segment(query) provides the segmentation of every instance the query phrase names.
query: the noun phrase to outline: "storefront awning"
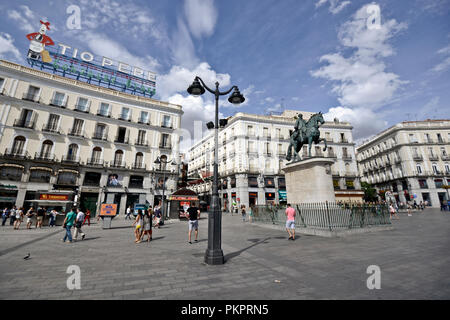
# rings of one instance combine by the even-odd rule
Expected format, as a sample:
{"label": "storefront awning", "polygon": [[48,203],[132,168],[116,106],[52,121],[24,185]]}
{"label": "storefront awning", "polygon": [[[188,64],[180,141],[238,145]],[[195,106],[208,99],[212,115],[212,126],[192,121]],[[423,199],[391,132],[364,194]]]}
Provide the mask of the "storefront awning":
{"label": "storefront awning", "polygon": [[44,167],[30,167],[30,170],[39,170],[51,172],[54,171],[50,168]]}
{"label": "storefront awning", "polygon": [[18,168],[23,170],[24,168],[24,166],[16,164],[0,164],[0,167],[11,167]]}
{"label": "storefront awning", "polygon": [[61,205],[69,203],[71,203],[74,201],[63,200],[65,201],[53,200],[24,200],[27,202],[31,202],[43,205],[48,204],[48,205],[57,204]]}
{"label": "storefront awning", "polygon": [[79,172],[75,170],[65,169],[59,169],[58,171],[59,173],[64,172],[72,173],[77,174],[79,174]]}

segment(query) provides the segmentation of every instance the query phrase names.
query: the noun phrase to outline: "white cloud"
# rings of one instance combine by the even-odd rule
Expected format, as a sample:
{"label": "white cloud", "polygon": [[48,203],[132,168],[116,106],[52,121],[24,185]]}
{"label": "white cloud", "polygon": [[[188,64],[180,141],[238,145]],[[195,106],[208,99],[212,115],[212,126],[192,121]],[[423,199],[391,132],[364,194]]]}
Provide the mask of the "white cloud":
{"label": "white cloud", "polygon": [[271,97],[267,97],[266,99],[265,97],[265,101],[271,103],[275,101],[275,99]]}
{"label": "white cloud", "polygon": [[329,10],[332,14],[336,14],[343,10],[345,7],[351,3],[350,1],[330,0],[318,0],[320,1],[316,2],[315,7],[317,8],[327,3],[328,2],[330,3]]}
{"label": "white cloud", "polygon": [[183,19],[179,17],[177,20],[177,29],[174,33],[171,40],[170,45],[173,59],[175,64],[190,68],[192,68],[200,62],[196,56],[194,44],[192,40],[188,29]]}
{"label": "white cloud", "polygon": [[200,38],[203,36],[210,36],[213,34],[214,30],[217,20],[218,14],[217,10],[214,5],[214,0],[185,0],[184,7],[184,11],[190,31],[196,38]]}
{"label": "white cloud", "polygon": [[365,25],[368,16],[365,5],[354,15],[352,20],[343,24],[339,30],[338,37],[342,45],[356,49],[350,57],[346,58],[340,53],[327,54],[321,57],[320,61],[328,64],[310,73],[315,77],[320,77],[332,81],[333,85],[332,91],[338,95],[339,101],[343,106],[376,108],[391,100],[395,93],[405,81],[401,81],[398,75],[385,71],[386,66],[381,59],[394,54],[394,49],[386,42],[407,26],[402,23],[398,23],[394,20],[387,21],[378,29],[369,30]]}
{"label": "white cloud", "polygon": [[29,8],[29,7],[25,5],[21,5],[20,7],[19,5],[20,10],[8,10],[8,17],[13,20],[17,21],[20,29],[25,31],[29,33],[36,32],[39,28],[40,27],[37,23],[39,22],[35,17],[33,13]]}
{"label": "white cloud", "polygon": [[79,35],[80,40],[83,40],[92,52],[98,55],[107,57],[118,61],[122,61],[133,66],[139,67],[145,70],[154,72],[158,69],[159,65],[158,61],[154,58],[148,55],[144,56],[137,56],[129,52],[127,48],[103,34],[99,34],[87,31]]}
{"label": "white cloud", "polygon": [[177,93],[186,93],[187,88],[191,85],[197,75],[204,81],[206,85],[212,89],[215,89],[214,85],[217,80],[220,84],[220,87],[226,87],[230,85],[230,74],[221,74],[211,69],[210,65],[206,62],[202,62],[192,69],[176,65],[172,67],[168,73],[164,75],[160,75],[158,78],[157,87],[157,94],[164,100]]}
{"label": "white cloud", "polygon": [[332,121],[336,118],[340,121],[345,121],[350,123],[353,127],[353,138],[357,143],[361,141],[361,139],[368,137],[377,133],[385,129],[388,125],[387,121],[383,120],[380,115],[376,113],[369,109],[361,108],[357,108],[353,109],[345,107],[340,106],[338,107],[330,108],[328,112],[324,116],[325,121]]}
{"label": "white cloud", "polygon": [[450,45],[449,45],[437,51],[438,54],[442,55],[447,56],[443,61],[432,68],[432,71],[435,72],[440,72],[444,71],[450,67]]}
{"label": "white cloud", "polygon": [[0,58],[7,60],[12,60],[16,62],[23,62],[23,59],[21,54],[19,50],[15,47],[14,42],[14,40],[9,34],[5,33],[0,33]]}

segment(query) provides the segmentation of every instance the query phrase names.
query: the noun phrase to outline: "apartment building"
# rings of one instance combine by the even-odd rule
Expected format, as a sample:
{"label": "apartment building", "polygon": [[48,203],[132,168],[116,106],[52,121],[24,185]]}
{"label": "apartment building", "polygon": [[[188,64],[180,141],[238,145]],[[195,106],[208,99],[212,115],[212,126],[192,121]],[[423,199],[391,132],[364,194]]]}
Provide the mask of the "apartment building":
{"label": "apartment building", "polygon": [[362,180],[375,186],[378,191],[391,191],[397,200],[401,202],[412,201],[420,202],[426,200],[431,207],[439,207],[441,202],[448,199],[448,193],[443,187],[450,184],[450,120],[425,120],[423,121],[408,121],[399,123],[381,132],[357,148],[357,159]]}
{"label": "apartment building", "polygon": [[157,158],[178,159],[178,137],[174,132],[179,128],[183,112],[181,106],[113,90],[0,60],[0,206],[28,206],[45,203],[63,206],[77,204],[93,213],[99,210],[101,203],[117,203],[120,212],[124,212],[125,208],[136,203],[155,203],[161,199],[163,172],[166,178],[166,194],[175,191],[178,175],[175,169],[154,164]]}
{"label": "apartment building", "polygon": [[[229,118],[227,126],[219,131],[219,172],[221,188],[219,192],[221,197],[223,206],[228,210],[232,202],[248,205],[253,204],[286,203],[286,186],[284,174],[281,169],[287,161],[286,157],[290,134],[294,130],[295,116],[302,112],[304,120],[308,120],[313,113],[293,110],[286,110],[280,115],[272,115],[268,116],[243,113],[239,113]],[[327,122],[320,127],[321,136],[327,139],[328,151],[322,152],[324,144],[312,146],[312,156],[328,157],[334,159],[335,163],[330,167],[330,173],[333,177],[336,199],[348,201],[361,201],[363,194],[361,190],[355,155],[355,146],[352,136],[352,127],[349,123],[341,122],[337,119],[333,122]],[[212,132],[189,149],[188,175],[190,179],[190,187],[206,200],[211,192],[214,152],[214,136]],[[301,157],[305,158],[307,154],[307,148],[303,148]]]}

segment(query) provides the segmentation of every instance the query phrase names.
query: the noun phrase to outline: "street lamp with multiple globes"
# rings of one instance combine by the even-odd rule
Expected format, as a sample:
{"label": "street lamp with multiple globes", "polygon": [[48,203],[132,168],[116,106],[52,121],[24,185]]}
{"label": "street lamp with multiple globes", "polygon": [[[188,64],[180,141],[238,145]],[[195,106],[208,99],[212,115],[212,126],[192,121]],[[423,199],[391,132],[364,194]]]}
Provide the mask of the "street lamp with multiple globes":
{"label": "street lamp with multiple globes", "polygon": [[[208,215],[208,247],[205,253],[205,263],[212,265],[224,264],[224,258],[221,246],[221,220],[222,214],[220,206],[218,190],[219,189],[218,180],[218,131],[219,127],[218,106],[219,97],[223,95],[228,95],[234,88],[234,91],[228,99],[229,103],[238,104],[245,102],[245,97],[241,94],[237,86],[231,87],[228,91],[222,92],[219,91],[219,82],[215,83],[216,88],[213,90],[207,87],[201,78],[197,76],[187,90],[188,93],[194,96],[199,96],[205,93],[205,89],[215,95],[215,102],[214,147],[213,181],[212,200],[211,210]],[[226,124],[226,121],[221,121],[221,124]],[[208,128],[212,128],[211,122]]]}
{"label": "street lamp with multiple globes", "polygon": [[[165,174],[166,170],[162,170],[163,172],[163,176],[162,195],[162,215],[161,220],[164,224],[165,214],[165,208],[164,204],[165,192]],[[165,160],[165,157],[157,157],[157,159],[153,162],[158,165],[159,165],[159,169],[161,172],[162,165],[165,164],[172,163],[170,164],[176,166],[177,164],[174,159],[171,161]]]}

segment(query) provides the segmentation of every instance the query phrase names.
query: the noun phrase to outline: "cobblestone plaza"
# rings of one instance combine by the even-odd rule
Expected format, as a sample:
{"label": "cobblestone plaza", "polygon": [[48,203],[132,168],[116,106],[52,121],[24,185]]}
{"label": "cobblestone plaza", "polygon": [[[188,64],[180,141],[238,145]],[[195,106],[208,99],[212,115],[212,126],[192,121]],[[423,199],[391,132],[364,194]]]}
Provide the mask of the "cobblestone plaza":
{"label": "cobblestone plaza", "polygon": [[[170,220],[163,228],[154,230],[152,243],[134,244],[132,224],[121,216],[113,220],[112,229],[102,229],[100,222],[83,228],[87,235],[85,240],[72,243],[62,243],[63,231],[61,227],[14,231],[8,224],[1,228],[0,259],[0,294],[3,299],[170,299],[176,300],[283,299],[450,299],[449,276],[450,213],[431,209],[417,212],[413,212],[412,218],[400,213],[400,220],[393,220],[394,230],[371,233],[342,238],[326,238],[314,236],[298,235],[296,241],[287,241],[287,235],[284,231],[266,228],[245,222],[237,215],[223,217],[223,237],[222,242],[226,263],[219,266],[206,265],[203,258],[207,243],[207,217],[203,215],[199,225],[200,229],[199,243],[187,244],[187,221]],[[381,271],[381,289],[368,290],[366,282],[369,276],[366,272],[369,265],[378,265]],[[68,290],[66,283],[71,274],[65,273],[70,265],[78,265],[81,271],[81,290]],[[30,252],[30,260],[23,259]]]}

